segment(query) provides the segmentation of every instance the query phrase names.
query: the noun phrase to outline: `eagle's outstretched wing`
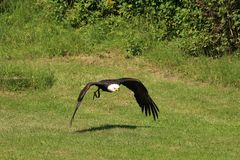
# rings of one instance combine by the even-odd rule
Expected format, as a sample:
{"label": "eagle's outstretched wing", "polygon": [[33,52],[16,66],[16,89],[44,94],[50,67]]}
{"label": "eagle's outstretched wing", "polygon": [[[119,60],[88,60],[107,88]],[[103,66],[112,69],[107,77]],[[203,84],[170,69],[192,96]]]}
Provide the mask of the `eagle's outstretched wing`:
{"label": "eagle's outstretched wing", "polygon": [[83,99],[86,93],[89,89],[90,87],[94,85],[98,85],[98,82],[90,82],[87,84],[86,85],[81,91],[78,98],[76,106],[71,119],[70,122],[70,126],[71,126],[74,119],[74,117]]}
{"label": "eagle's outstretched wing", "polygon": [[149,96],[148,92],[146,88],[140,80],[132,78],[121,78],[117,80],[120,82],[118,83],[125,86],[129,89],[133,91],[134,92],[134,96],[137,102],[141,108],[143,113],[144,110],[146,116],[148,115],[150,116],[152,112],[152,114],[155,121],[157,117],[158,119],[158,114],[159,110],[157,106],[150,96]]}

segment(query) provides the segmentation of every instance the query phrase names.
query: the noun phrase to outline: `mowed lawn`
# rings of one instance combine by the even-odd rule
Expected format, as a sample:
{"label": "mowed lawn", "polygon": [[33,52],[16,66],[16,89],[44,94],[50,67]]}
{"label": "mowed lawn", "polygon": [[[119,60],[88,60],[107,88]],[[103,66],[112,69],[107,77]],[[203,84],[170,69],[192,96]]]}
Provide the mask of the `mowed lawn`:
{"label": "mowed lawn", "polygon": [[[198,159],[235,160],[240,158],[240,94],[239,90],[232,88],[218,87],[179,79],[172,75],[160,70],[156,64],[152,64],[141,58],[126,59],[122,56],[106,53],[93,56],[66,57],[47,59],[47,58],[28,60],[24,62],[37,67],[50,67],[54,72],[56,80],[52,88],[43,90],[29,90],[18,92],[0,91],[0,160],[26,160],[47,159],[51,160],[72,159],[90,160],[95,159],[161,159],[165,160],[180,159]],[[131,91],[122,86],[118,93],[102,93],[99,99],[92,100],[93,92],[97,89],[94,87],[90,89],[77,113],[72,128],[69,127],[69,121],[73,112],[79,92],[87,82],[110,78],[119,78],[121,77],[134,77],[140,79],[148,89],[150,94],[160,109],[159,118],[156,122],[152,117],[145,117],[135,100]],[[20,61],[10,61],[8,63],[20,63]]]}

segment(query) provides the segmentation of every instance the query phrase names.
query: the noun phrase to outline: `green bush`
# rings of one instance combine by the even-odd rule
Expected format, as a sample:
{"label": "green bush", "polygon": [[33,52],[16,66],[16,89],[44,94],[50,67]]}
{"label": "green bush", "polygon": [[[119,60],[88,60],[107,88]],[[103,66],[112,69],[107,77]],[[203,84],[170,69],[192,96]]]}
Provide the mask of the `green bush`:
{"label": "green bush", "polygon": [[[104,41],[112,40],[115,34],[121,33],[116,31],[119,19],[128,23],[127,27],[142,32],[141,28],[145,28],[144,35],[140,32],[141,38],[137,38],[123,35],[121,40],[126,42],[124,47],[131,54],[139,55],[151,44],[164,40],[173,40],[178,38],[182,38],[186,40],[181,47],[185,53],[194,56],[204,55],[214,57],[220,57],[226,54],[233,55],[239,48],[240,14],[240,1],[234,0],[221,1],[203,0],[196,0],[192,1],[186,0],[138,0],[134,1],[124,0],[55,0],[43,1],[35,0],[31,1],[23,0],[8,0],[2,0],[0,3],[0,41],[4,44],[0,48],[0,55],[11,59],[11,54],[37,54],[41,56],[45,54],[52,56],[58,55],[75,54],[89,49],[88,44],[96,48]],[[30,46],[26,49],[22,47],[26,45]],[[141,19],[139,24],[135,19]],[[80,32],[85,30],[89,33]],[[92,32],[91,29],[97,29]]]}
{"label": "green bush", "polygon": [[145,48],[144,44],[145,46],[145,44],[142,38],[136,39],[138,38],[132,38],[134,39],[129,39],[127,45],[126,49],[127,53],[133,56],[138,56],[142,55]]}
{"label": "green bush", "polygon": [[[62,17],[62,21],[74,27],[80,27],[89,24],[95,23],[100,19],[104,19],[110,16],[120,16],[125,18],[128,20],[134,17],[144,17],[146,24],[154,24],[157,29],[161,28],[162,32],[155,36],[157,40],[171,40],[175,38],[180,38],[194,39],[193,42],[185,43],[187,45],[183,49],[185,52],[195,56],[200,55],[205,55],[215,57],[220,57],[226,54],[234,54],[237,49],[239,49],[240,14],[240,1],[234,0],[221,1],[203,0],[196,0],[192,1],[184,0],[138,0],[134,1],[124,0],[97,0],[99,1],[91,0],[52,0],[58,9],[56,13],[58,16]],[[63,7],[65,9],[59,15],[59,8],[61,11]],[[137,46],[135,47],[129,47],[134,49],[139,50]]]}
{"label": "green bush", "polygon": [[11,12],[16,9],[17,5],[17,3],[21,0],[0,0],[0,13],[7,13]]}
{"label": "green bush", "polygon": [[54,85],[55,79],[53,71],[49,70],[49,68],[41,68],[37,69],[32,66],[31,66],[24,64],[19,65],[2,63],[1,65],[0,63],[0,89],[14,91],[32,89],[45,89],[50,87]]}
{"label": "green bush", "polygon": [[[187,18],[187,22],[183,22],[185,23],[188,29],[183,30],[184,32],[184,36],[190,40],[193,38],[195,41],[198,37],[197,43],[190,43],[194,46],[190,46],[191,50],[194,48],[193,52],[198,52],[198,54],[201,54],[214,57],[220,57],[226,54],[234,54],[239,47],[239,31],[240,23],[239,19],[240,13],[240,2],[236,0],[230,1],[223,1],[197,0],[187,4],[186,6],[194,8],[189,11],[189,18]],[[189,52],[186,46],[185,51]]]}

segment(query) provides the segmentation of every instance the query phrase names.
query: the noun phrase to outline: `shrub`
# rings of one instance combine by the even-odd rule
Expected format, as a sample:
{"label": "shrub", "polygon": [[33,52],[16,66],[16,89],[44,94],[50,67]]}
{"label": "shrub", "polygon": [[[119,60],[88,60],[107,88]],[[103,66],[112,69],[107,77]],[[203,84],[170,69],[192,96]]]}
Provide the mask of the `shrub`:
{"label": "shrub", "polygon": [[[58,8],[64,8],[64,12],[61,12],[62,15],[57,15],[63,17],[63,21],[70,24],[74,27],[80,27],[87,24],[91,24],[96,22],[100,19],[103,19],[109,16],[120,16],[128,19],[140,16],[144,18],[146,22],[154,24],[157,29],[160,28],[162,29],[161,35],[155,35],[160,40],[171,40],[174,38],[188,38],[189,40],[194,39],[195,42],[187,43],[186,47],[183,47],[185,52],[190,53],[190,55],[201,55],[201,54],[214,57],[219,57],[227,53],[230,54],[234,54],[239,47],[240,14],[240,1],[234,0],[230,1],[230,0],[225,1],[223,0],[218,1],[206,0],[196,0],[192,1],[186,0],[167,0],[169,1],[161,0],[138,0],[134,1],[124,0],[80,0],[53,0]],[[138,47],[129,47],[132,48],[140,48]],[[58,6],[62,3],[62,7]]]}
{"label": "shrub", "polygon": [[[238,49],[239,45],[239,29],[240,2],[236,0],[230,1],[219,1],[201,0],[197,0],[190,3],[193,9],[189,12],[190,17],[186,20],[190,21],[188,23],[184,22],[184,23],[188,24],[188,29],[184,30],[185,34],[185,37],[191,38],[195,39],[198,38],[198,43],[192,43],[193,45],[190,50],[194,48],[193,52],[198,52],[198,54],[201,54],[214,57],[220,57],[226,54],[234,54],[237,49]],[[185,51],[189,51],[186,47]]]}
{"label": "shrub", "polygon": [[145,45],[144,41],[140,38],[139,39],[135,38],[131,39],[129,39],[127,45],[126,49],[127,53],[128,53],[133,56],[137,56],[142,55],[143,51],[145,48],[144,44]]}

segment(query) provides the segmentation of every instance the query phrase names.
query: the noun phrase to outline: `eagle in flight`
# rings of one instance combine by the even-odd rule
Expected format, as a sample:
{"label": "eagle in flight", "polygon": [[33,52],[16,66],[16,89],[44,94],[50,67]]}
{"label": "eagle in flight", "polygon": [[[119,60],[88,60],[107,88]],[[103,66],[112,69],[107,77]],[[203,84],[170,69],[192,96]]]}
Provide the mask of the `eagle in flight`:
{"label": "eagle in flight", "polygon": [[74,119],[76,113],[85,95],[91,86],[96,86],[99,88],[94,92],[93,96],[93,100],[95,97],[98,98],[100,97],[100,90],[107,92],[114,92],[118,90],[121,84],[122,85],[123,85],[129,89],[133,92],[134,92],[134,96],[137,102],[141,108],[142,112],[145,112],[146,117],[147,116],[152,114],[155,121],[158,117],[158,114],[159,110],[157,106],[150,96],[149,96],[148,92],[146,88],[140,80],[133,78],[120,78],[118,79],[109,79],[103,80],[96,82],[90,82],[86,84],[86,85],[81,91],[78,98],[77,103],[70,122],[70,126],[71,126]]}

